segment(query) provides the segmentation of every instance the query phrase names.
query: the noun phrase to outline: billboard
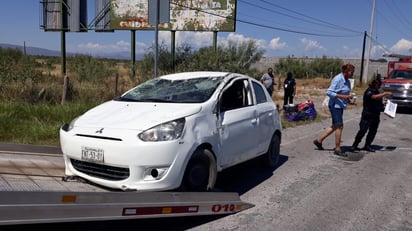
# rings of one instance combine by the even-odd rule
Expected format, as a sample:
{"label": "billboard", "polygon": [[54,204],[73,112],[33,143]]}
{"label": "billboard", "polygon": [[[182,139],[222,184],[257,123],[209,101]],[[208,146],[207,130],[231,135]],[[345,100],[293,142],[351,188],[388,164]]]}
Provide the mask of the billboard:
{"label": "billboard", "polygon": [[42,23],[41,27],[46,31],[60,31],[81,32],[85,32],[88,30],[87,25],[87,2],[80,0],[43,0],[40,2],[41,10]]}
{"label": "billboard", "polygon": [[[170,0],[170,19],[169,23],[163,23],[159,24],[159,30],[192,31],[222,31],[231,32],[235,31],[236,13],[236,0]],[[138,30],[154,30],[154,26],[148,23],[148,16],[149,12],[148,1],[157,1],[155,0],[111,0],[110,19],[110,29],[119,30],[129,30],[133,29]]]}

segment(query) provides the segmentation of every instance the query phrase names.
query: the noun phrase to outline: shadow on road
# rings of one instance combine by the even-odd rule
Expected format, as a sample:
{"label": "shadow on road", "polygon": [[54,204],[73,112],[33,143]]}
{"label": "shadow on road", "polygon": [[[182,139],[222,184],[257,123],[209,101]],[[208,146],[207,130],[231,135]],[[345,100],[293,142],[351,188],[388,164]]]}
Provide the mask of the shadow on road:
{"label": "shadow on road", "polygon": [[412,108],[400,107],[398,107],[396,113],[401,114],[412,114]]}
{"label": "shadow on road", "polygon": [[[362,159],[367,153],[369,153],[368,151],[362,150],[353,152],[351,149],[351,146],[341,146],[342,150],[349,156],[345,157],[340,158],[346,160],[351,161],[358,161]],[[371,146],[374,150],[379,151],[393,151],[397,148],[393,146],[387,146],[373,145]]]}
{"label": "shadow on road", "polygon": [[218,175],[216,185],[215,187],[220,191],[231,192],[236,192],[240,195],[245,193],[259,184],[272,176],[277,168],[283,165],[288,160],[288,156],[280,155],[278,165],[272,168],[266,167],[264,162],[263,162],[262,158],[256,158],[254,159],[230,168],[223,171]]}
{"label": "shadow on road", "polygon": [[193,217],[179,217],[157,218],[146,219],[124,220],[114,220],[82,222],[51,223],[47,224],[14,225],[12,226],[0,226],[2,231],[20,231],[43,230],[75,231],[77,230],[98,231],[127,230],[160,230],[175,231],[186,230],[223,217],[225,216],[195,216]]}

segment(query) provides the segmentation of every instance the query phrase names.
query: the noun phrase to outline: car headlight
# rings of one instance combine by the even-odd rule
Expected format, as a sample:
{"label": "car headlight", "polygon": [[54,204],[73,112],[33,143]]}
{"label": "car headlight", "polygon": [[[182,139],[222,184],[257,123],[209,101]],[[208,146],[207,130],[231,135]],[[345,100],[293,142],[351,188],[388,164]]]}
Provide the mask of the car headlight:
{"label": "car headlight", "polygon": [[74,127],[74,125],[76,121],[78,118],[78,117],[74,119],[69,123],[67,123],[62,126],[62,130],[66,131],[67,132],[73,129]]}
{"label": "car headlight", "polygon": [[185,118],[181,118],[176,120],[167,122],[156,126],[149,129],[139,134],[138,135],[139,138],[144,141],[149,141],[153,142],[160,141],[168,141],[177,139],[181,137],[183,130],[185,122]]}

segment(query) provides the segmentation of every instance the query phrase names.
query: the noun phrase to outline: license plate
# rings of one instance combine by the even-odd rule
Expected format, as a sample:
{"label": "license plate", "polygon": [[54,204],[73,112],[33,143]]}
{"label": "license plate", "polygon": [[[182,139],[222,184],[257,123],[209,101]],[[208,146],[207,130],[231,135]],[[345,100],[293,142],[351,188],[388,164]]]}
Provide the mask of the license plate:
{"label": "license plate", "polygon": [[103,163],[104,161],[104,150],[99,148],[88,147],[82,146],[81,151],[81,156],[82,160],[84,160],[94,162]]}

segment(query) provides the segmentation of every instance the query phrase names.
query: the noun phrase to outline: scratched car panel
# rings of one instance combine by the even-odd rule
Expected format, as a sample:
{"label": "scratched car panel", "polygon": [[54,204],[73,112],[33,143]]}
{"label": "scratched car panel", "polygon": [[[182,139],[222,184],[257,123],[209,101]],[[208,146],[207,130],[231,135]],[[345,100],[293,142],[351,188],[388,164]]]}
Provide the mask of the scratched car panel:
{"label": "scratched car panel", "polygon": [[265,164],[272,166],[276,165],[279,157],[282,127],[278,111],[272,99],[260,82],[246,75],[226,72],[187,72],[162,76],[152,79],[129,90],[119,97],[92,108],[69,123],[63,125],[60,130],[61,149],[64,155],[66,176],[83,178],[91,182],[114,189],[143,191],[164,191],[168,190],[191,191],[205,191],[213,189],[218,173],[227,168],[259,156]]}

